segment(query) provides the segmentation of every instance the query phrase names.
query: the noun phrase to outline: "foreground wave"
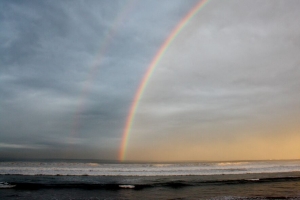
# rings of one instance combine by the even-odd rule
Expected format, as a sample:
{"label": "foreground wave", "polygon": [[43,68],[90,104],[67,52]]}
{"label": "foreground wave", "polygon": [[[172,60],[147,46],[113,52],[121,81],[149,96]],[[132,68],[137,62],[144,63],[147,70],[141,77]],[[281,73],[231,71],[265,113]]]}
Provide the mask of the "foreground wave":
{"label": "foreground wave", "polygon": [[71,199],[75,200],[96,199],[116,199],[120,200],[131,199],[203,199],[226,200],[249,199],[300,199],[300,173],[291,173],[267,174],[222,175],[190,176],[147,176],[143,177],[139,176],[119,176],[53,176],[9,175],[0,175],[0,179],[3,187],[0,191],[0,200],[23,199],[58,199],[67,200]]}
{"label": "foreground wave", "polygon": [[138,190],[147,188],[164,187],[176,188],[189,187],[201,186],[218,185],[228,185],[253,184],[283,182],[294,182],[292,181],[300,182],[300,176],[298,177],[282,177],[272,178],[250,179],[246,179],[224,180],[203,180],[191,179],[187,178],[185,179],[175,180],[157,179],[150,183],[137,183],[134,185],[122,184],[125,182],[119,181],[121,182],[109,183],[110,182],[105,183],[83,182],[71,182],[59,180],[46,181],[42,183],[40,183],[41,178],[37,180],[31,179],[30,182],[19,181],[12,181],[9,183],[0,184],[0,188],[28,189],[32,189],[59,188],[59,189],[66,188],[94,189],[107,189],[111,190],[120,189],[134,189]]}

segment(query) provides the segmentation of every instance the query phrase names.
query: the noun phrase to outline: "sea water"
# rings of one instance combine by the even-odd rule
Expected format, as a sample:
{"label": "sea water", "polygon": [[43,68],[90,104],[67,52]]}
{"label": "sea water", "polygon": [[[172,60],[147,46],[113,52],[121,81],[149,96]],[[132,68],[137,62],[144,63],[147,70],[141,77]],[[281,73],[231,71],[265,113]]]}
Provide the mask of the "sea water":
{"label": "sea water", "polygon": [[282,161],[254,161],[232,162],[200,162],[178,163],[105,163],[94,161],[61,161],[51,161],[11,162],[13,161],[0,162],[0,199],[300,199],[300,160]]}
{"label": "sea water", "polygon": [[268,161],[220,162],[206,162],[184,163],[151,163],[109,164],[93,162],[78,162],[74,161],[44,162],[0,162],[0,174],[21,175],[71,175],[80,176],[84,175],[93,176],[178,176],[201,175],[211,175],[234,174],[261,173],[295,172],[300,170],[300,160],[294,160],[292,161]]}

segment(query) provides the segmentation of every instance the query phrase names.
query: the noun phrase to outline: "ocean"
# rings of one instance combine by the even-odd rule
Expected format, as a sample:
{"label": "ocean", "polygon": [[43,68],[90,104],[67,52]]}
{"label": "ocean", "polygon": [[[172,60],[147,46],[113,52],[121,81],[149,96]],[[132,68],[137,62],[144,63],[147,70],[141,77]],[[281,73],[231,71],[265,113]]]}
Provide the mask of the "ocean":
{"label": "ocean", "polygon": [[130,199],[215,199],[231,200],[238,199],[300,199],[300,160],[280,161],[250,161],[228,162],[199,162],[177,163],[105,163],[96,161],[76,160],[56,160],[51,161],[0,161],[0,200],[23,199],[40,199],[49,200],[60,199],[64,200],[107,199],[119,199],[121,200]]}

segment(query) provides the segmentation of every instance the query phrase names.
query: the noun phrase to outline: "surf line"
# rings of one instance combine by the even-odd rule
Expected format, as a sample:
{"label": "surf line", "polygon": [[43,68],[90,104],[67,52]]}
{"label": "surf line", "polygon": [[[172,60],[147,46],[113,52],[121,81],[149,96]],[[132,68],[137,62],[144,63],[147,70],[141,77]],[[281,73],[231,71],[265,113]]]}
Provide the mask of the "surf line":
{"label": "surf line", "polygon": [[149,80],[159,62],[170,45],[185,26],[188,22],[190,20],[210,1],[208,0],[200,0],[186,15],[176,26],[172,31],[167,38],[163,43],[160,48],[155,55],[147,69],[145,74],[136,92],[128,114],[126,119],[125,126],[123,131],[121,145],[119,153],[119,161],[123,161],[125,160],[126,152],[127,147],[131,129],[132,125],[134,121],[134,117],[139,104],[139,102],[141,98]]}
{"label": "surf line", "polygon": [[100,46],[98,53],[96,55],[94,60],[91,65],[87,76],[85,86],[84,84],[80,95],[79,100],[78,106],[73,117],[72,123],[70,144],[74,144],[75,143],[74,138],[78,133],[79,128],[80,130],[80,114],[85,110],[86,102],[87,99],[90,93],[92,87],[92,83],[93,83],[95,79],[100,66],[103,62],[104,56],[107,52],[113,40],[117,34],[118,30],[122,27],[124,21],[137,5],[137,0],[127,0],[127,1],[116,16],[112,24],[105,35],[102,43]]}

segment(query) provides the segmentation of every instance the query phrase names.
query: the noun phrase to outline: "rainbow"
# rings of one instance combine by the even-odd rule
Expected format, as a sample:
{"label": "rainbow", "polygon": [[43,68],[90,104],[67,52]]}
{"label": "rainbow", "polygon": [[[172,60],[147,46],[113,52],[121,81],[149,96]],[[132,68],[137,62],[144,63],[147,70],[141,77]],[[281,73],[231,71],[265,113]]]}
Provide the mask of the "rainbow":
{"label": "rainbow", "polygon": [[[127,1],[124,5],[120,10],[118,14],[115,18],[114,21],[105,36],[103,40],[99,50],[89,69],[88,77],[86,79],[86,84],[83,86],[80,97],[79,96],[79,101],[77,109],[73,117],[73,122],[71,130],[71,137],[72,141],[73,139],[77,134],[78,129],[79,130],[81,125],[80,122],[80,114],[84,111],[86,103],[85,102],[90,93],[92,85],[96,77],[98,71],[103,61],[103,59],[111,44],[116,35],[117,35],[118,31],[122,26],[125,20],[135,7],[137,3],[137,0],[127,0]],[[70,141],[71,145],[74,142]]]}
{"label": "rainbow", "polygon": [[147,85],[149,80],[154,72],[155,68],[158,64],[166,51],[170,45],[185,26],[188,22],[191,19],[207,4],[209,0],[200,0],[188,13],[177,25],[172,31],[162,45],[152,60],[136,92],[132,103],[130,108],[129,113],[126,119],[124,130],[123,132],[121,145],[119,155],[119,160],[124,162],[125,158],[126,150],[129,138],[130,132],[134,119],[135,114],[139,104],[139,102]]}

